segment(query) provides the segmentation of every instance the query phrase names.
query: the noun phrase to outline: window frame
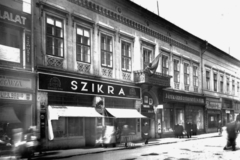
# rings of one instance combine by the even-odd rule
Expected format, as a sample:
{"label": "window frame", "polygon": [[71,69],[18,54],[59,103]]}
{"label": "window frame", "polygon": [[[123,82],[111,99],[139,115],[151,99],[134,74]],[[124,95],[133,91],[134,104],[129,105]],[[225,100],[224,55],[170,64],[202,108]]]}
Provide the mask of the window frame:
{"label": "window frame", "polygon": [[[64,33],[65,35],[65,31],[64,24],[65,26],[64,20],[65,22],[64,18],[60,18],[59,16],[50,14],[48,13],[46,13],[45,16],[45,51],[46,55],[60,58],[65,58],[65,38]],[[47,44],[47,40],[48,36],[52,37],[53,37],[55,41],[55,38],[59,39],[61,39],[63,43],[63,47],[62,49],[63,55],[61,56],[50,54],[48,54],[48,48],[47,50],[48,45]],[[62,24],[62,36],[63,34],[62,38],[60,37],[49,35],[48,35],[47,30],[48,25],[47,20],[49,18],[54,19],[54,25],[56,21],[57,20],[61,22]],[[55,45],[54,47],[54,51],[51,52],[55,52]],[[53,26],[55,27],[53,28],[56,28],[56,25]],[[55,31],[55,29],[53,30]]]}
{"label": "window frame", "polygon": [[[176,83],[180,83],[180,60],[178,59],[173,59],[173,65],[174,79],[175,84]],[[176,66],[177,70],[175,70],[175,61],[179,63],[177,63],[178,65],[177,68]],[[176,79],[175,73],[177,73],[177,77],[178,76]]]}
{"label": "window frame", "polygon": [[230,91],[230,79],[227,75],[226,80],[226,92],[229,93]]}
{"label": "window frame", "polygon": [[236,80],[232,79],[232,93],[235,94],[235,81]]}
{"label": "window frame", "polygon": [[209,90],[210,90],[210,78],[211,80],[210,75],[210,70],[206,69],[206,89]]}
{"label": "window frame", "polygon": [[[153,52],[154,50],[148,47],[144,46],[142,48],[142,54],[143,60],[142,58],[143,65],[143,69],[147,69],[146,68],[153,60],[153,55],[154,53]],[[143,51],[147,51],[149,61],[147,62],[145,62],[145,52]]]}
{"label": "window frame", "polygon": [[222,75],[220,75],[220,92],[223,93],[224,91],[224,76]]}
{"label": "window frame", "polygon": [[[198,68],[200,68],[196,65],[193,65],[193,85],[194,87],[198,87],[199,83],[198,78]],[[196,72],[195,73],[194,68],[196,68]]]}
{"label": "window frame", "polygon": [[[167,75],[169,75],[169,56],[168,55],[162,54],[162,74]],[[166,62],[164,60],[165,58]],[[165,73],[166,72],[168,73]]]}
{"label": "window frame", "polygon": [[[183,65],[184,67],[184,85],[190,85],[190,64],[186,62],[182,63],[185,64]],[[187,67],[185,71],[185,66]]]}
{"label": "window frame", "polygon": [[[76,24],[76,61],[79,62],[84,63],[91,64],[92,52],[91,53],[92,49],[91,46],[92,48],[92,33],[91,29],[82,25]],[[88,45],[89,49],[89,53],[90,51],[89,56],[89,62],[82,61],[77,59],[77,53],[78,55],[77,50],[78,45],[81,45],[88,46],[83,44],[77,43],[77,37],[78,33],[77,35],[77,29],[80,28],[84,30],[87,30],[89,33],[89,47]]]}
{"label": "window frame", "polygon": [[[133,53],[132,55],[133,51],[133,46],[132,48],[133,44],[132,43],[124,39],[121,39],[120,43],[121,47],[121,67],[122,71],[127,72],[132,72],[132,57]],[[129,52],[129,57],[123,55],[123,44],[128,44],[129,46],[130,52],[129,50],[130,54]],[[129,69],[123,68],[123,63],[124,65],[123,61],[123,58],[125,58],[129,59],[130,63],[129,67],[131,68]]]}
{"label": "window frame", "polygon": [[[101,66],[104,67],[113,69],[113,58],[114,60],[113,55],[114,40],[114,37],[113,36],[108,34],[104,32],[100,33],[100,53],[101,59],[100,57]],[[112,46],[109,47],[112,47],[112,52],[106,50],[102,50],[102,37],[111,38],[111,40]],[[103,64],[102,61],[102,51],[105,52],[106,52],[110,53],[112,57],[111,56],[110,61],[111,65],[109,66],[107,65],[107,56],[106,59],[103,60],[106,62],[106,64]]]}
{"label": "window frame", "polygon": [[217,92],[218,85],[217,84],[218,78],[218,74],[215,72],[213,72],[213,91]]}

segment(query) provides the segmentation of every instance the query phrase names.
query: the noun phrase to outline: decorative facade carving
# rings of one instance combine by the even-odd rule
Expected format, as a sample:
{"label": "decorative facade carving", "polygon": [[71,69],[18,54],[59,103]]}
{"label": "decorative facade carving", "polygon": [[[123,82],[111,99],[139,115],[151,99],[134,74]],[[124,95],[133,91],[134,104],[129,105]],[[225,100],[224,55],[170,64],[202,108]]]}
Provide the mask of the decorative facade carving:
{"label": "decorative facade carving", "polygon": [[46,56],[46,65],[49,66],[53,67],[60,68],[62,69],[63,67],[63,58],[52,57],[50,56]]}
{"label": "decorative facade carving", "polygon": [[122,72],[122,78],[125,80],[131,81],[131,73],[127,72]]}
{"label": "decorative facade carving", "polygon": [[77,68],[79,73],[80,72],[89,74],[90,72],[90,66],[92,65],[83,63],[77,63]]}
{"label": "decorative facade carving", "polygon": [[174,87],[175,89],[179,89],[179,85],[180,87],[179,83],[174,83]]}
{"label": "decorative facade carving", "polygon": [[103,76],[107,77],[112,78],[113,74],[113,69],[109,68],[106,68],[102,67],[102,76]]}

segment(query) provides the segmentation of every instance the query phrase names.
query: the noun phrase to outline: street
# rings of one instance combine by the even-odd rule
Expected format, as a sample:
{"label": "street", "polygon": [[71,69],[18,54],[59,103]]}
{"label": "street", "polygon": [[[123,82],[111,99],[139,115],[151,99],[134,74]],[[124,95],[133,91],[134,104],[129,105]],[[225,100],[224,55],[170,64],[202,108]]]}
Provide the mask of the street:
{"label": "street", "polygon": [[226,160],[236,160],[240,158],[240,138],[237,139],[237,150],[235,151],[230,150],[224,151],[223,148],[226,143],[225,137],[217,137],[215,138],[211,138],[196,140],[189,141],[162,145],[146,146],[134,148],[125,149],[125,150],[112,151],[101,153],[70,157],[71,158],[65,158],[65,160],[208,160],[206,159],[215,160],[223,159]]}

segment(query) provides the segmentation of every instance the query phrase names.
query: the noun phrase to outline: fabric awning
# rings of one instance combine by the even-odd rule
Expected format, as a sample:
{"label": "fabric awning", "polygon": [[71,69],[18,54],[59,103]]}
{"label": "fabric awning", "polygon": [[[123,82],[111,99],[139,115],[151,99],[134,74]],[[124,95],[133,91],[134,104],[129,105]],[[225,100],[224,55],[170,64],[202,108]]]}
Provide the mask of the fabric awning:
{"label": "fabric awning", "polygon": [[5,123],[21,123],[21,122],[16,115],[14,109],[11,107],[0,107],[0,122]]}
{"label": "fabric awning", "polygon": [[98,113],[95,109],[96,108],[90,107],[81,107],[63,106],[48,106],[48,113],[49,117],[48,118],[52,120],[56,120],[60,117],[104,117]]}
{"label": "fabric awning", "polygon": [[111,114],[113,116],[117,118],[148,118],[146,117],[141,114],[135,109],[124,109],[110,108],[106,108],[107,112]]}

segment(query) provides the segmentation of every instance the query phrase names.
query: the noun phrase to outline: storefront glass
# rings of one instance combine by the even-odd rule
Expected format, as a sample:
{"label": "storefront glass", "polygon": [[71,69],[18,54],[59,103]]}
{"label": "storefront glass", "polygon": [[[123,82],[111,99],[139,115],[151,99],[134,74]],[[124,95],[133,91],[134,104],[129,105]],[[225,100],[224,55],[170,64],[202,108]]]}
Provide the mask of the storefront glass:
{"label": "storefront glass", "polygon": [[168,108],[164,109],[164,115],[163,128],[163,132],[171,132],[173,131],[174,123],[174,113],[172,108],[170,109],[171,108]]}
{"label": "storefront glass", "polygon": [[218,115],[216,114],[209,114],[208,117],[208,128],[217,128],[218,122]]}
{"label": "storefront glass", "polygon": [[197,129],[202,129],[204,128],[203,117],[203,109],[201,107],[191,106],[187,106],[186,109],[186,115],[187,119],[186,120],[192,123],[197,125]]}
{"label": "storefront glass", "polygon": [[52,124],[54,136],[57,138],[67,137],[82,136],[83,136],[83,118],[79,117],[59,117],[59,119],[57,120],[52,120]]}

